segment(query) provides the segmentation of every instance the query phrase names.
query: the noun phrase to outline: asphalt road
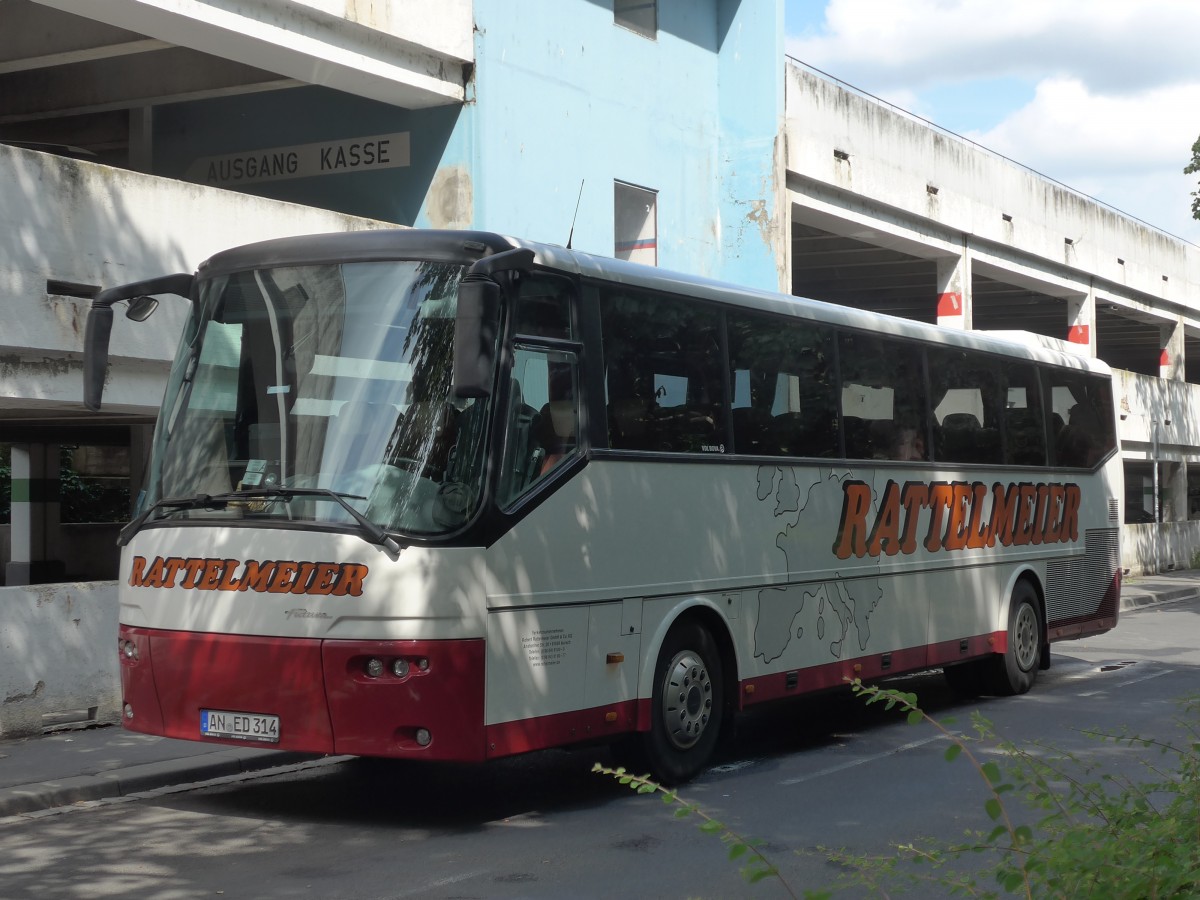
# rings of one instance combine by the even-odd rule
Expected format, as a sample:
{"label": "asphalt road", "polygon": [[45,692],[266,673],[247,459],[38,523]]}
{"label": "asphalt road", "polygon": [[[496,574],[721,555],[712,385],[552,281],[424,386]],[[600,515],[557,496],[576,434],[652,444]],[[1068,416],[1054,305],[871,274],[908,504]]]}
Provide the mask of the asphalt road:
{"label": "asphalt road", "polygon": [[[778,881],[746,886],[717,839],[698,831],[696,820],[676,820],[667,806],[590,772],[593,761],[612,762],[603,748],[540,753],[485,766],[420,766],[377,761],[332,762],[285,774],[250,776],[231,782],[0,823],[0,896],[7,898],[339,898],[758,897],[787,896]],[[899,716],[840,692],[748,717],[715,766],[685,789],[684,795],[739,832],[758,839],[796,892],[831,884],[839,872],[817,848],[842,846],[865,854],[926,834],[956,840],[967,829],[988,829],[982,784],[964,761],[945,762],[946,741],[926,725],[910,726]],[[1125,771],[1137,771],[1131,755],[1082,734],[1088,727],[1166,737],[1174,733],[1179,699],[1200,689],[1200,599],[1126,612],[1117,631],[1085,641],[1055,646],[1054,663],[1029,696],[962,703],[952,700],[937,673],[902,679],[894,686],[917,693],[926,709],[966,729],[971,710],[979,709],[1008,738],[1076,750]]]}

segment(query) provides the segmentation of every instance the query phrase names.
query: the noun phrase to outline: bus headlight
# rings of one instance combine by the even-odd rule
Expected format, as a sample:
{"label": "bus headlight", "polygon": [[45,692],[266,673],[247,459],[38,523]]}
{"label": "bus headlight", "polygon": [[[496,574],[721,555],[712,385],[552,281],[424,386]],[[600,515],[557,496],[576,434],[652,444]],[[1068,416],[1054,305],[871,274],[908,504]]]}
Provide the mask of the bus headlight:
{"label": "bus headlight", "polygon": [[402,679],[408,676],[410,669],[410,665],[407,660],[401,658],[393,661],[391,666],[392,672],[396,677]]}
{"label": "bus headlight", "polygon": [[422,747],[427,746],[430,744],[432,738],[429,730],[425,728],[417,728],[415,735],[416,742]]}
{"label": "bus headlight", "polygon": [[384,665],[383,661],[377,658],[370,658],[365,665],[365,671],[368,676],[372,678],[377,678],[384,672]]}

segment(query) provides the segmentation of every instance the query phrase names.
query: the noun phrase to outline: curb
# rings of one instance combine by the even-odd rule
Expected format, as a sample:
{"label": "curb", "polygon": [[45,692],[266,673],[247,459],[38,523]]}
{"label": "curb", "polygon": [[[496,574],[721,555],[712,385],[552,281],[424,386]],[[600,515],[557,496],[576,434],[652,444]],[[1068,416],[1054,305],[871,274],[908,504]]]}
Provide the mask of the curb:
{"label": "curb", "polygon": [[210,752],[202,756],[169,760],[0,789],[0,818],[19,815],[86,802],[125,796],[178,785],[238,775],[310,761],[321,757],[311,754],[283,751],[264,753],[260,751],[249,754],[236,750]]}
{"label": "curb", "polygon": [[1128,611],[1150,606],[1183,600],[1193,599],[1200,596],[1200,587],[1187,587],[1167,591],[1153,592],[1127,588],[1122,590],[1120,611]]}

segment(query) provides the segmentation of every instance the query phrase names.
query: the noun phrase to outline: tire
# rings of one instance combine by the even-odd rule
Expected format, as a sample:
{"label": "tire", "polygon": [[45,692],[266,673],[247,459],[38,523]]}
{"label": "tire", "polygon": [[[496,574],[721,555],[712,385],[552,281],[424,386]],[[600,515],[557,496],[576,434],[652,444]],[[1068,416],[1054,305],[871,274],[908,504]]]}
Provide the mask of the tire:
{"label": "tire", "polygon": [[701,625],[693,621],[679,622],[669,631],[660,651],[654,674],[651,730],[641,736],[641,755],[654,778],[667,785],[685,782],[703,770],[711,758],[718,741],[725,716],[725,696],[721,658],[711,634]]}
{"label": "tire", "polygon": [[1006,652],[992,660],[989,681],[989,692],[998,696],[1009,696],[1026,693],[1034,684],[1040,667],[1042,646],[1044,642],[1044,629],[1037,593],[1029,581],[1021,580],[1015,585],[1010,603],[1007,644]]}

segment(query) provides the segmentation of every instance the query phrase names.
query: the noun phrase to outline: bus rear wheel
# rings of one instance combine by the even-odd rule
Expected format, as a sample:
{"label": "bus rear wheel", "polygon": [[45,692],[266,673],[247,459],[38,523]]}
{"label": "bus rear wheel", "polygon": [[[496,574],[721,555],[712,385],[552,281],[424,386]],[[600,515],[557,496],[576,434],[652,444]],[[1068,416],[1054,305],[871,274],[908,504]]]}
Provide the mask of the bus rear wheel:
{"label": "bus rear wheel", "polygon": [[686,621],[677,624],[669,631],[659,654],[654,677],[651,730],[642,736],[642,754],[654,777],[667,784],[684,782],[698,774],[708,763],[716,746],[725,714],[725,702],[721,659],[711,633],[696,621]]}
{"label": "bus rear wheel", "polygon": [[1043,640],[1043,627],[1037,593],[1029,581],[1021,580],[1015,586],[1010,604],[1006,652],[993,660],[989,681],[990,693],[1000,696],[1008,696],[1026,693],[1034,685],[1040,665]]}

